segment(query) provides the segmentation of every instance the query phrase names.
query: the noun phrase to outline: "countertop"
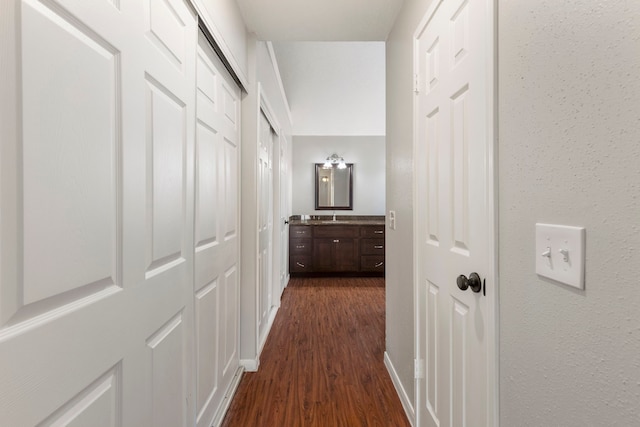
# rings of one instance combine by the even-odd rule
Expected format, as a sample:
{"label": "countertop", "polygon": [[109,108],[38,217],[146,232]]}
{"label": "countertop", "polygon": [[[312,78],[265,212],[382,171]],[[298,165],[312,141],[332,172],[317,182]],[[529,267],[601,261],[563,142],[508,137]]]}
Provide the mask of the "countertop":
{"label": "countertop", "polygon": [[368,218],[364,217],[346,218],[337,217],[337,218],[334,222],[330,216],[328,217],[323,217],[315,219],[302,220],[298,218],[289,220],[289,225],[302,226],[318,225],[322,226],[343,225],[385,225],[385,221],[384,217],[374,217]]}

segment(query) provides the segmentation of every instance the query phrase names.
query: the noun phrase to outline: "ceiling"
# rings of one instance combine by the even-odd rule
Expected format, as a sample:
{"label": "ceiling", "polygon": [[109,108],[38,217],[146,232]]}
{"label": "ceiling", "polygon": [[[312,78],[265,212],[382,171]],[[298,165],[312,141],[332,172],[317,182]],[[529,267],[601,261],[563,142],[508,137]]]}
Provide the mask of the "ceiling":
{"label": "ceiling", "polygon": [[237,0],[249,32],[255,33],[260,40],[273,41],[385,41],[404,0],[242,0]]}

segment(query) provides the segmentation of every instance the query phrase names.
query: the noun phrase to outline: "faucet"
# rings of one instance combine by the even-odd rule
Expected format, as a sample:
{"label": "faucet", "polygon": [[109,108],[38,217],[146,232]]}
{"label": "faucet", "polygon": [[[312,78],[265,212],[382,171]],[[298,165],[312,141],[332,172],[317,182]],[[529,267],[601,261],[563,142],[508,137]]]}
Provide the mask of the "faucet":
{"label": "faucet", "polygon": [[333,219],[331,220],[336,221],[336,217],[335,210],[333,212]]}

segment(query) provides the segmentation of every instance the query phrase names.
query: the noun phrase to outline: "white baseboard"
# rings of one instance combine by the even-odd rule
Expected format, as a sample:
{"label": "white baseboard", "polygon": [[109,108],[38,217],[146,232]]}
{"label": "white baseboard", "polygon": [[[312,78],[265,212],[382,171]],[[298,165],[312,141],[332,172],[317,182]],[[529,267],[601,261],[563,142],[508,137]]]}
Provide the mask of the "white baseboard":
{"label": "white baseboard", "polygon": [[230,384],[223,401],[217,414],[212,421],[211,426],[216,427],[220,426],[230,406],[234,396],[240,383],[244,369],[241,364],[238,368],[231,383]]}
{"label": "white baseboard", "polygon": [[279,309],[279,305],[277,306],[272,306],[271,312],[269,314],[267,321],[266,329],[259,343],[258,352],[258,358],[261,353],[263,349],[272,327],[276,316]]}
{"label": "white baseboard", "polygon": [[255,372],[258,370],[260,362],[258,357],[254,359],[240,359],[240,366],[247,372]]}
{"label": "white baseboard", "polygon": [[401,401],[401,402],[411,426],[415,426],[415,412],[413,404],[410,400],[399,378],[391,360],[389,357],[387,352],[385,350],[384,357],[384,363],[391,378],[397,393]]}

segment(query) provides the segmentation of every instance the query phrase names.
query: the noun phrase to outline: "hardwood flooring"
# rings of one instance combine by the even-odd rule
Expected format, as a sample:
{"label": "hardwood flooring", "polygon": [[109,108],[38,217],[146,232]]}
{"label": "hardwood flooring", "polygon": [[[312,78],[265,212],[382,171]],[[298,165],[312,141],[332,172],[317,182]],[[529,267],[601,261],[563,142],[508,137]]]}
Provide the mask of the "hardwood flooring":
{"label": "hardwood flooring", "polygon": [[385,342],[385,305],[384,278],[292,278],[283,295],[280,309],[262,353],[259,372],[245,373],[222,425],[226,427],[273,427],[302,426],[307,427],[410,426],[383,361]]}

